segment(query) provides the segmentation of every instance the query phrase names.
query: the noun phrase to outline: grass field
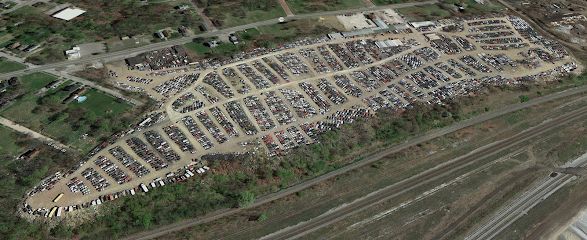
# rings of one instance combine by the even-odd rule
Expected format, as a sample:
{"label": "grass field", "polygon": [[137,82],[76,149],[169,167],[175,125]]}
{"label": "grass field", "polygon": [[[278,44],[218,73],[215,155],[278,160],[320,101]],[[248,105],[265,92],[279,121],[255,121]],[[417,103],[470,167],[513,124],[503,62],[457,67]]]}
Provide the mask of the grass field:
{"label": "grass field", "polygon": [[446,18],[452,14],[450,12],[442,8],[438,5],[434,4],[429,4],[431,5],[426,5],[410,7],[400,8],[396,11],[410,21],[417,21],[432,20]]}
{"label": "grass field", "polygon": [[0,126],[0,159],[7,159],[16,157],[23,149],[19,146],[16,143],[15,132],[10,129],[3,126]]}
{"label": "grass field", "polygon": [[26,66],[20,63],[7,60],[8,59],[2,58],[0,56],[0,73],[5,73],[19,70],[27,68],[26,67]]}
{"label": "grass field", "polygon": [[284,16],[286,14],[276,0],[260,0],[256,1],[238,0],[213,1],[205,0],[196,2],[200,8],[204,9],[204,14],[209,17],[215,26],[220,27],[230,27],[264,20],[273,19]]}
{"label": "grass field", "polygon": [[68,81],[62,84],[59,88],[50,90],[41,95],[37,95],[38,91],[48,83],[56,79],[55,76],[39,73],[26,76],[21,79],[26,90],[25,94],[13,103],[0,110],[0,115],[11,120],[56,139],[63,143],[71,145],[85,153],[115,130],[126,127],[127,123],[121,122],[125,113],[130,112],[131,106],[99,91],[90,88],[84,95],[88,98],[85,102],[80,103],[73,101],[67,104],[62,104],[63,100],[71,93],[63,89],[74,82]]}
{"label": "grass field", "polygon": [[348,9],[364,7],[365,5],[362,0],[325,0],[327,1],[319,0],[286,0],[291,10],[296,14],[309,13],[313,12],[326,11],[330,11]]}
{"label": "grass field", "polygon": [[413,2],[426,1],[424,0],[372,0],[373,3],[377,5],[384,5],[395,4],[402,3]]}

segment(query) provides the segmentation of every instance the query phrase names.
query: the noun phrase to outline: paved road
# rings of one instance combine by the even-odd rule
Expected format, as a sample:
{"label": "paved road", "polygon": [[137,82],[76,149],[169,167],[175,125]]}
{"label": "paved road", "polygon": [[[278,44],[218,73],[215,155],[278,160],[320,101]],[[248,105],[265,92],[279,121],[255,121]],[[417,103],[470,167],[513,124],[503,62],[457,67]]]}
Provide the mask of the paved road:
{"label": "paved road", "polygon": [[[361,167],[366,166],[375,162],[386,156],[406,149],[439,137],[459,130],[506,114],[554,100],[568,97],[574,95],[587,92],[587,86],[583,86],[533,99],[527,102],[514,104],[499,110],[486,113],[477,116],[454,124],[448,127],[434,130],[405,142],[371,154],[366,156],[361,160],[320,176],[272,194],[267,195],[258,199],[249,208],[256,207],[308,188],[327,180]],[[223,209],[203,216],[198,218],[190,219],[163,226],[158,228],[129,236],[127,239],[149,239],[162,236],[169,233],[212,221],[238,213],[243,209]]]}
{"label": "paved road", "polygon": [[[568,183],[577,178],[571,174],[559,173],[554,177],[547,176],[532,187],[505,206],[500,209],[496,214],[479,227],[470,233],[464,240],[492,239],[517,220],[524,215],[534,207],[554,193]],[[584,167],[587,160],[587,154],[586,154],[561,167],[563,168]]]}
{"label": "paved road", "polygon": [[[96,89],[103,92],[115,97],[122,99],[136,106],[144,105],[144,103],[135,99],[128,98],[118,89],[114,89],[101,86],[92,81],[75,76],[69,74],[69,73],[52,69],[50,69],[43,71],[57,76],[69,79],[75,82],[81,83],[88,86]],[[0,56],[8,59],[12,61],[18,62],[25,65],[29,68],[34,68],[39,66],[34,64],[25,62],[24,59],[2,52],[0,52]]]}
{"label": "paved road", "polygon": [[63,149],[70,150],[70,148],[56,140],[53,139],[42,134],[25,127],[9,120],[2,117],[0,117],[0,124],[5,126],[16,131],[30,136],[43,142],[45,142],[52,146],[59,149]]}
{"label": "paved road", "polygon": [[482,160],[495,155],[507,149],[529,140],[572,121],[583,119],[587,112],[587,106],[578,110],[563,115],[515,135],[509,138],[496,142],[490,146],[486,146],[475,150],[464,156],[457,158],[402,181],[393,184],[359,199],[330,210],[319,216],[286,228],[266,236],[260,239],[270,239],[274,240],[287,239],[296,239],[317,230],[328,226],[344,219],[365,209],[401,195],[416,188],[448,176],[471,165],[478,164]]}
{"label": "paved road", "polygon": [[[271,25],[279,23],[278,19],[270,19],[268,20],[232,27],[181,38],[174,39],[162,42],[155,43],[140,47],[129,49],[98,55],[89,56],[79,59],[37,66],[26,69],[3,74],[0,74],[0,79],[6,79],[14,76],[18,76],[30,73],[65,67],[72,65],[89,64],[98,61],[107,61],[119,60],[142,53],[175,45],[180,45],[191,42],[194,38],[201,37],[206,38],[230,33],[256,27]],[[320,17],[321,16],[331,15],[335,15],[373,10],[378,10],[390,8],[401,8],[405,7],[430,4],[439,2],[436,0],[430,0],[432,1],[417,2],[368,7],[354,9],[304,14],[286,17],[286,21]]]}

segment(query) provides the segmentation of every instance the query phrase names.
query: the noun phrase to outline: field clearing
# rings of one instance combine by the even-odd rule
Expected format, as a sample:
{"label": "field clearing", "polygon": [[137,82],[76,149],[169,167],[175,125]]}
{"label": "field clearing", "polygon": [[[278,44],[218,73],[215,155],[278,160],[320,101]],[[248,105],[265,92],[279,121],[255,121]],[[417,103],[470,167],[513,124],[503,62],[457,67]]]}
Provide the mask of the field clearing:
{"label": "field clearing", "polygon": [[330,11],[348,9],[364,7],[366,6],[362,0],[329,0],[325,1],[313,0],[286,0],[286,1],[294,13],[295,14],[299,14],[316,12],[325,11]]}
{"label": "field clearing", "polygon": [[448,17],[452,14],[448,10],[442,9],[439,5],[435,4],[428,5],[424,5],[411,7],[400,8],[396,11],[403,16],[409,21],[420,21],[440,19]]}
{"label": "field clearing", "polygon": [[217,27],[231,27],[245,24],[264,20],[273,19],[285,16],[285,13],[276,0],[247,1],[241,0],[232,0],[228,1],[216,1],[212,2],[208,1],[197,1],[198,7],[203,9],[204,14],[209,17],[213,24]]}
{"label": "field clearing", "polygon": [[423,0],[372,0],[372,2],[376,5],[384,5],[395,4],[411,2],[416,2],[425,1]]}
{"label": "field clearing", "polygon": [[10,61],[4,58],[0,58],[0,73],[5,73],[19,70],[24,69],[27,67],[21,63]]}
{"label": "field clearing", "polygon": [[7,159],[15,157],[24,149],[16,144],[16,139],[14,136],[15,132],[10,129],[3,126],[0,126],[0,159]]}

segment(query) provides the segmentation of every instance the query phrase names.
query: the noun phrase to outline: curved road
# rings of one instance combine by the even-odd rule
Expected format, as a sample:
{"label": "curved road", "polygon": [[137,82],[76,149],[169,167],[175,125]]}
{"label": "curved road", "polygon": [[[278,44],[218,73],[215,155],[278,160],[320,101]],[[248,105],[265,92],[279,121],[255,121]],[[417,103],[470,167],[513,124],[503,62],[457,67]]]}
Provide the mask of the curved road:
{"label": "curved road", "polygon": [[[355,169],[371,164],[390,154],[398,152],[433,139],[459,130],[467,127],[472,126],[503,115],[509,113],[551,101],[587,92],[587,86],[575,88],[533,99],[527,102],[514,104],[499,110],[485,113],[477,116],[454,124],[444,128],[433,130],[425,134],[411,139],[405,142],[371,154],[366,156],[361,160],[315,178],[306,181],[299,184],[265,196],[258,199],[248,208],[253,208],[270,202],[305,189]],[[210,213],[198,218],[189,219],[160,227],[152,230],[146,231],[129,236],[125,239],[149,239],[162,236],[170,233],[201,224],[211,222],[224,217],[239,213],[242,209],[234,209],[224,209]]]}

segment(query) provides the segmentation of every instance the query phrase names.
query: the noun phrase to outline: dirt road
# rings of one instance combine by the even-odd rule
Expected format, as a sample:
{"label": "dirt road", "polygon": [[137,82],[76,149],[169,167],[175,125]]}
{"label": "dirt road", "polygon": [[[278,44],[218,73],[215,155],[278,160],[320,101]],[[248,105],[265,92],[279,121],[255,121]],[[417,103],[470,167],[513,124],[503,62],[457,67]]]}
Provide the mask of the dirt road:
{"label": "dirt road", "polygon": [[71,149],[67,146],[49,137],[43,135],[30,129],[18,124],[11,121],[2,117],[0,117],[0,124],[5,126],[18,132],[28,135],[32,137],[40,140],[58,148],[63,149],[69,150]]}

